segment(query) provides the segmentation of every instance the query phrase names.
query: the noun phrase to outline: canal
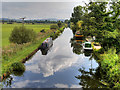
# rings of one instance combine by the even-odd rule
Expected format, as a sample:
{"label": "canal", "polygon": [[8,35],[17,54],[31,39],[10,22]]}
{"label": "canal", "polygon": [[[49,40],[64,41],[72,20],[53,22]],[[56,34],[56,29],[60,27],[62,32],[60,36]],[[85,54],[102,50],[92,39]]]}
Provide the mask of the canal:
{"label": "canal", "polygon": [[[97,81],[97,78],[90,79],[91,73],[94,77],[96,75],[93,75],[96,71],[97,68],[98,70],[99,65],[96,60],[95,60],[92,52],[83,52],[81,44],[74,41],[73,36],[72,30],[69,29],[71,28],[65,28],[64,32],[56,39],[53,42],[53,46],[47,51],[43,51],[39,50],[32,58],[28,60],[25,64],[26,69],[25,72],[20,75],[17,75],[13,74],[4,81],[3,82],[3,87],[6,88],[77,88],[86,87],[86,85],[90,86],[89,83],[90,81],[92,86],[96,85]],[[88,74],[86,78],[86,73]]]}

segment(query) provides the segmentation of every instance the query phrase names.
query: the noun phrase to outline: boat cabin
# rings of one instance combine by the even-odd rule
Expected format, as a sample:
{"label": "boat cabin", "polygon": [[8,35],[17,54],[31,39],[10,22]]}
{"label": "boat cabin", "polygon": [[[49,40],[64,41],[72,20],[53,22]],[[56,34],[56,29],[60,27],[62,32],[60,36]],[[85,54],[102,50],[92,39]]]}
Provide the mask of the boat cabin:
{"label": "boat cabin", "polygon": [[49,38],[47,38],[41,45],[41,49],[44,49],[49,48],[53,45],[53,41],[51,37]]}
{"label": "boat cabin", "polygon": [[75,40],[77,41],[81,41],[81,43],[84,39],[84,35],[80,34],[80,32],[78,30],[75,34]]}
{"label": "boat cabin", "polygon": [[86,50],[93,50],[91,43],[92,42],[86,42],[84,43],[83,44],[83,49]]}

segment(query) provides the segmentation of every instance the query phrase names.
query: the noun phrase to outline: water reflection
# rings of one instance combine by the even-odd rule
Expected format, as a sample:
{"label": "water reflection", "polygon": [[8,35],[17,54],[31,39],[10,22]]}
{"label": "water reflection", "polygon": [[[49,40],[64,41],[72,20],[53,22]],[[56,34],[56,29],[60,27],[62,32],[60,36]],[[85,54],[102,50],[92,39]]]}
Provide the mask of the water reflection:
{"label": "water reflection", "polygon": [[70,44],[71,42],[71,47],[73,47],[73,51],[72,49],[73,53],[74,53],[79,55],[83,53],[83,49],[81,43],[83,42],[77,42],[74,37],[72,39],[71,37]]}
{"label": "water reflection", "polygon": [[[26,69],[22,76],[18,77],[19,76],[11,75],[12,79],[13,77],[13,83],[12,81],[11,87],[24,88],[28,87],[31,88],[69,88],[80,88],[83,86],[79,85],[79,80],[74,77],[78,75],[81,73],[77,70],[81,67],[85,67],[88,71],[90,67],[91,69],[91,61],[94,69],[95,68],[99,66],[98,65],[94,59],[90,53],[89,57],[87,54],[87,57],[85,56],[83,50],[82,51],[82,46],[80,42],[75,42],[73,38],[71,37],[73,36],[72,29],[71,31],[68,27],[63,33],[62,35],[57,38],[54,42],[54,44],[51,49],[50,47],[51,52],[46,54],[47,55],[41,55],[43,54],[42,51],[39,50],[30,60],[25,63]],[[6,87],[8,86],[3,86]]]}
{"label": "water reflection", "polygon": [[91,56],[92,56],[92,51],[84,51],[84,56],[88,57]]}
{"label": "water reflection", "polygon": [[105,88],[106,87],[104,82],[104,85],[103,82],[107,80],[103,79],[103,75],[104,75],[100,67],[99,67],[95,69],[92,69],[92,68],[87,71],[86,72],[85,68],[81,68],[79,69],[80,75],[76,76],[77,79],[81,81],[80,82],[79,85],[80,85],[84,88]]}
{"label": "water reflection", "polygon": [[13,71],[13,74],[16,76],[22,76],[25,71],[26,70],[22,71]]}
{"label": "water reflection", "polygon": [[82,45],[83,41],[79,42],[81,41],[78,42],[74,37],[72,39],[71,37],[70,44],[71,42],[71,47],[73,47],[73,53],[77,54],[78,55],[83,55],[89,59],[91,63],[90,66],[92,66],[87,69],[86,67],[83,67],[78,70],[80,73],[80,75],[74,77],[77,78],[79,81],[80,79],[79,85],[83,87],[84,88],[94,88],[103,87],[104,85],[100,82],[101,80],[101,75],[102,77],[101,73],[103,72],[100,71],[100,67],[94,68],[92,67],[94,66],[93,62],[94,58],[96,60],[98,60],[96,53],[92,51],[84,51]]}
{"label": "water reflection", "polygon": [[7,87],[11,87],[13,79],[10,75],[8,78],[3,81],[4,86]]}

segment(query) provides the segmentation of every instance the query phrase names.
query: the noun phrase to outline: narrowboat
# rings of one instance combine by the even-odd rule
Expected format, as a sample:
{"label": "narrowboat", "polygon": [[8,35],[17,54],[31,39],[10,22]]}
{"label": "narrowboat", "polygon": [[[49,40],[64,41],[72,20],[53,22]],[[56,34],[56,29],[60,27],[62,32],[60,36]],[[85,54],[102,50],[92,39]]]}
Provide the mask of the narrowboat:
{"label": "narrowboat", "polygon": [[84,43],[83,44],[83,49],[85,50],[92,51],[93,50],[91,42],[86,42]]}
{"label": "narrowboat", "polygon": [[84,38],[85,37],[81,34],[80,33],[78,30],[75,34],[75,38],[76,42],[83,42]]}
{"label": "narrowboat", "polygon": [[41,45],[41,49],[45,49],[49,48],[53,45],[53,41],[51,37],[49,38],[47,38]]}

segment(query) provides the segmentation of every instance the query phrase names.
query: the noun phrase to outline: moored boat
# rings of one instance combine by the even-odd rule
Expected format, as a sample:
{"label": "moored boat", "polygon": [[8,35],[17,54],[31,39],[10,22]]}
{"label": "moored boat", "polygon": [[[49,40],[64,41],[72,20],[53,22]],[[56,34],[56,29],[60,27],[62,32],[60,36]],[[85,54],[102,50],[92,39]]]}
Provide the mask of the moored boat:
{"label": "moored boat", "polygon": [[45,49],[49,48],[53,45],[53,41],[51,37],[49,38],[47,38],[41,45],[41,49]]}
{"label": "moored boat", "polygon": [[75,38],[76,42],[83,42],[84,38],[84,35],[80,34],[80,32],[78,30],[75,34]]}
{"label": "moored boat", "polygon": [[83,49],[87,51],[88,49],[88,51],[92,51],[93,49],[91,43],[92,42],[87,42],[83,43]]}

